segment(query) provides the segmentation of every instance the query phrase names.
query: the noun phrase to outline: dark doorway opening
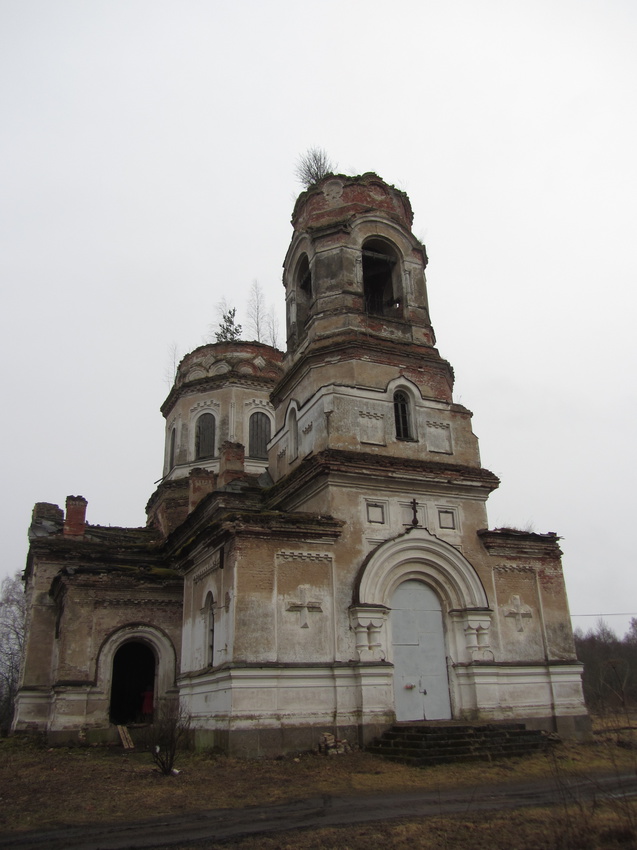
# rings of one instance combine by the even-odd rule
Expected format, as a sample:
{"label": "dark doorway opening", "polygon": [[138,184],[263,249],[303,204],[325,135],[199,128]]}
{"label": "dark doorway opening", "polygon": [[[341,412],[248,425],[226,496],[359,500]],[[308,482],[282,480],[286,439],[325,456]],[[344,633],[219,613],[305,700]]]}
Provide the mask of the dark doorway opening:
{"label": "dark doorway opening", "polygon": [[125,724],[152,720],[152,704],[149,718],[149,700],[147,694],[154,692],[155,672],[156,665],[154,653],[147,645],[139,642],[129,642],[118,648],[113,661],[113,671],[111,689],[110,718],[112,723],[124,725]]}

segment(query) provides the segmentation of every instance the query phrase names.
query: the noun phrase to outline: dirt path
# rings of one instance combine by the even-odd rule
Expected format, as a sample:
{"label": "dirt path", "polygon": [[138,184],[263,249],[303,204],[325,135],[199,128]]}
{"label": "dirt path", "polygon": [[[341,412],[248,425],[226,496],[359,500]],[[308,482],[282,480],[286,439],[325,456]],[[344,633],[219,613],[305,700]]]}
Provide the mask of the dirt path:
{"label": "dirt path", "polygon": [[134,822],[76,827],[51,831],[6,834],[0,835],[0,847],[12,850],[133,850],[144,848],[162,849],[194,842],[214,842],[267,833],[349,825],[400,818],[439,816],[534,806],[556,805],[576,800],[637,797],[637,776],[633,773],[580,780],[569,780],[556,784],[555,779],[432,792],[415,792],[381,795],[333,796],[328,795],[272,806],[258,806],[240,809],[221,809]]}

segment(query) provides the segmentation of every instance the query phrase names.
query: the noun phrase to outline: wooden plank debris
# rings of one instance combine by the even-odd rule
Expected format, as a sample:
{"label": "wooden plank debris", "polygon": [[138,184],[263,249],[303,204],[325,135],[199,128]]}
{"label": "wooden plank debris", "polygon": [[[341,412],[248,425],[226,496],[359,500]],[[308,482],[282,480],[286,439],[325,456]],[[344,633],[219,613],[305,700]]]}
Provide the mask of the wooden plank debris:
{"label": "wooden plank debris", "polygon": [[133,749],[135,745],[134,744],[126,727],[122,725],[118,725],[117,728],[124,749]]}

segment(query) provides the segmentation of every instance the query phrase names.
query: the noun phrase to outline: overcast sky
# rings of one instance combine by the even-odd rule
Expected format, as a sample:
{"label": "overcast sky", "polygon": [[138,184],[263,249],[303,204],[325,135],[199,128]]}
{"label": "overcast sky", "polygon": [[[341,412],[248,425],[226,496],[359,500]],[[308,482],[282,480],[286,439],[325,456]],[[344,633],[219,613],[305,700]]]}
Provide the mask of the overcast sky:
{"label": "overcast sky", "polygon": [[[427,244],[430,309],[440,351],[456,368],[456,400],[472,409],[484,465],[503,480],[489,502],[490,526],[516,525],[560,534],[572,614],[602,614],[621,635],[637,610],[637,572],[634,561],[636,437],[635,343],[637,196],[637,3],[618,0],[453,0],[217,2],[206,0],[0,0],[0,219],[2,439],[5,448],[0,576],[23,568],[31,510],[36,500],[62,504],[69,493],[87,497],[89,523],[143,526],[145,504],[162,472],[165,381],[171,343],[183,354],[205,341],[222,298],[237,306],[241,321],[251,281],[258,279],[284,330],[281,266],[292,233],[289,221],[299,187],[293,171],[298,155],[311,146],[324,147],[343,173],[374,171],[409,194],[415,213],[414,232]],[[595,617],[573,619],[584,628],[595,625]]]}

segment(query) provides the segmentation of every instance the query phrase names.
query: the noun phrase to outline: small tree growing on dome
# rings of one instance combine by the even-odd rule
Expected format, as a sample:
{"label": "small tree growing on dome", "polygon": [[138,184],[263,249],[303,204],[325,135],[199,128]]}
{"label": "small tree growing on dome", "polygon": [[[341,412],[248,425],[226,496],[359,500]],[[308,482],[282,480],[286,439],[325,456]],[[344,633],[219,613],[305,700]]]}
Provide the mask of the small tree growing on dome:
{"label": "small tree growing on dome", "polygon": [[338,165],[331,162],[325,150],[317,147],[307,149],[306,153],[299,157],[295,172],[298,179],[306,189],[317,183],[329,174],[333,174]]}
{"label": "small tree growing on dome", "polygon": [[240,340],[242,331],[242,326],[236,323],[236,308],[228,308],[222,312],[222,318],[219,324],[219,330],[215,332],[216,343],[225,342],[236,342]]}

